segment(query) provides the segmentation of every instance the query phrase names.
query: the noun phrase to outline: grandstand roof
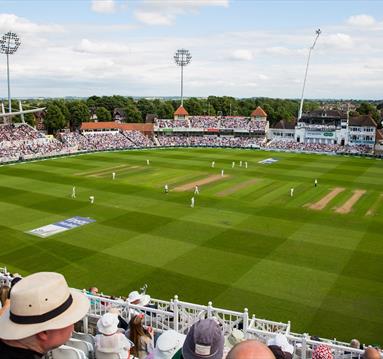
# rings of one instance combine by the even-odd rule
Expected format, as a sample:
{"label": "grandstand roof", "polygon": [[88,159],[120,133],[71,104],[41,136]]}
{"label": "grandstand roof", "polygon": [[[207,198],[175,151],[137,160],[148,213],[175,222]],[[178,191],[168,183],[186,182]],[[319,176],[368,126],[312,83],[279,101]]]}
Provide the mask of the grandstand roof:
{"label": "grandstand roof", "polygon": [[296,119],[295,119],[292,121],[281,120],[279,121],[273,126],[273,128],[278,129],[295,129],[296,123]]}
{"label": "grandstand roof", "polygon": [[377,127],[377,125],[373,118],[372,119],[371,115],[359,115],[361,116],[357,116],[351,117],[349,119],[349,126],[372,127]]}
{"label": "grandstand roof", "polygon": [[267,113],[259,106],[251,113],[251,117],[267,117]]}
{"label": "grandstand roof", "polygon": [[175,110],[174,115],[179,115],[183,116],[185,115],[189,115],[185,108],[181,105],[180,105],[176,111]]}

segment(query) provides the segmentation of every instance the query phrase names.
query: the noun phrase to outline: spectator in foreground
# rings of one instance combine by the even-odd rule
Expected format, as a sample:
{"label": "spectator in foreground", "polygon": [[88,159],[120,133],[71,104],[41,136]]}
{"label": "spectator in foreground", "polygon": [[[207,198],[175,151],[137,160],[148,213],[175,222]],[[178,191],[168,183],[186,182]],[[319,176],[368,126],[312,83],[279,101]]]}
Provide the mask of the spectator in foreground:
{"label": "spectator in foreground", "polygon": [[140,359],[144,359],[149,353],[153,351],[154,347],[153,342],[153,330],[151,327],[145,328],[143,325],[144,314],[139,314],[134,316],[133,316],[129,323],[129,339],[133,342],[134,346],[131,351],[132,354]]}
{"label": "spectator in foreground", "polygon": [[363,359],[379,359],[381,358],[381,354],[380,354],[379,350],[373,347],[370,347],[366,348],[363,354]]}
{"label": "spectator in foreground", "polygon": [[118,326],[119,322],[118,315],[114,313],[106,313],[99,319],[97,323],[97,327],[99,334],[96,335],[95,340],[96,354],[97,352],[108,353],[115,353],[119,355],[120,359],[126,359],[129,357],[129,353],[131,346],[130,342],[123,333],[118,330]]}
{"label": "spectator in foreground", "polygon": [[186,337],[182,350],[183,359],[200,359],[204,358],[215,359],[222,359],[224,347],[224,337],[223,332],[216,320],[210,318],[208,319],[203,319],[193,324]]}
{"label": "spectator in foreground", "polygon": [[273,352],[264,344],[256,340],[246,340],[236,345],[231,349],[226,358],[229,359],[275,359]]}
{"label": "spectator in foreground", "polygon": [[10,299],[10,306],[0,318],[0,358],[4,359],[25,358],[35,359],[40,358],[49,351],[65,343],[71,336],[75,322],[81,320],[89,310],[89,302],[86,296],[82,293],[69,288],[65,279],[60,273],[43,272],[33,274],[24,278],[12,289]]}

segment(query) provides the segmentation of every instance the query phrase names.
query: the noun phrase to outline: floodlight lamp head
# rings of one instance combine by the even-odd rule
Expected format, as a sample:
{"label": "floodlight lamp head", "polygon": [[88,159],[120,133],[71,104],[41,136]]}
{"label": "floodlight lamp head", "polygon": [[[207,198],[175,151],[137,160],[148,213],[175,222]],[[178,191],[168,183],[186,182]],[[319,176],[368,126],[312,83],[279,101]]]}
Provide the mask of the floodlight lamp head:
{"label": "floodlight lamp head", "polygon": [[191,61],[192,57],[189,51],[189,50],[184,49],[180,49],[178,50],[177,50],[174,56],[174,60],[177,65],[180,66],[184,66],[188,65]]}
{"label": "floodlight lamp head", "polygon": [[317,29],[316,32],[317,35],[319,36],[321,33],[321,29]]}
{"label": "floodlight lamp head", "polygon": [[17,50],[21,44],[21,42],[17,34],[9,31],[8,33],[4,34],[0,40],[0,53],[7,54],[7,55],[14,54]]}

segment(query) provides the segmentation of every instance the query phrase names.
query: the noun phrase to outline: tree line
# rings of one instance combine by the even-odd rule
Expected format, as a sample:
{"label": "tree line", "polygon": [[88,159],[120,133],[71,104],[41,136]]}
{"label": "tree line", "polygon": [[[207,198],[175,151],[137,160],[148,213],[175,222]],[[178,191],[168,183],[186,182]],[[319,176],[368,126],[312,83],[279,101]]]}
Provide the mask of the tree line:
{"label": "tree line", "polygon": [[[25,109],[33,107],[46,107],[44,118],[44,125],[48,133],[53,133],[66,128],[77,130],[83,122],[93,121],[92,116],[96,116],[99,121],[112,121],[114,110],[119,109],[125,114],[126,122],[137,123],[145,122],[147,115],[153,115],[161,119],[172,119],[174,112],[180,105],[179,100],[168,99],[150,99],[142,98],[136,99],[115,95],[113,96],[92,96],[86,99],[41,99],[25,100],[23,105]],[[256,107],[261,106],[267,114],[271,127],[280,120],[293,121],[297,116],[300,100],[288,99],[256,98],[245,98],[241,99],[225,96],[221,97],[210,96],[206,98],[188,98],[184,100],[184,107],[190,115],[231,116],[249,116]],[[355,114],[371,114],[380,125],[380,111],[382,104],[359,102]],[[305,100],[304,107],[304,112],[311,111],[319,108],[323,103],[311,100]],[[31,114],[26,114],[24,119],[33,126],[36,118]],[[16,108],[16,103],[11,107]]]}

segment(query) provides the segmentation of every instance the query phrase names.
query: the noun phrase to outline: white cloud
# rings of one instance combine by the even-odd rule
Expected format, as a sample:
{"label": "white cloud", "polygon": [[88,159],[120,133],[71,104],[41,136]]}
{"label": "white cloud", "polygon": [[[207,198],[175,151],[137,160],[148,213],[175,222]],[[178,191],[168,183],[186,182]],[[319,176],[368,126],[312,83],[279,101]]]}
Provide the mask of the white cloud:
{"label": "white cloud", "polygon": [[175,18],[175,14],[163,14],[158,12],[152,11],[138,10],[134,12],[136,18],[143,23],[149,25],[164,25],[168,26],[172,24],[173,23]]}
{"label": "white cloud", "polygon": [[321,40],[320,38],[320,43],[327,47],[332,47],[342,49],[350,49],[354,48],[354,41],[352,37],[350,35],[342,33],[338,33],[334,34],[325,35]]}
{"label": "white cloud", "polygon": [[230,57],[232,59],[242,61],[249,61],[253,59],[253,55],[251,51],[244,49],[236,49],[238,50],[234,50]]}
{"label": "white cloud", "polygon": [[350,16],[347,20],[348,25],[363,27],[367,27],[375,25],[376,23],[375,19],[372,16],[364,14],[362,14],[358,15]]}
{"label": "white cloud", "polygon": [[10,29],[15,32],[28,33],[43,33],[60,32],[64,31],[62,26],[56,25],[41,25],[30,21],[22,17],[19,17],[13,14],[0,13],[0,32],[6,32],[10,30]]}
{"label": "white cloud", "polygon": [[114,0],[92,0],[91,7],[92,11],[100,13],[114,13],[116,10],[116,4]]}
{"label": "white cloud", "polygon": [[134,13],[135,17],[140,21],[148,25],[163,25],[168,26],[174,24],[176,17],[188,13],[192,13],[196,14],[200,8],[208,6],[229,7],[229,0],[157,0],[145,0],[142,7],[141,5]]}
{"label": "white cloud", "polygon": [[98,54],[105,54],[103,55],[111,54],[115,54],[128,53],[132,50],[124,44],[119,43],[103,42],[94,42],[87,39],[82,39],[79,45],[78,45],[73,49],[78,52]]}

